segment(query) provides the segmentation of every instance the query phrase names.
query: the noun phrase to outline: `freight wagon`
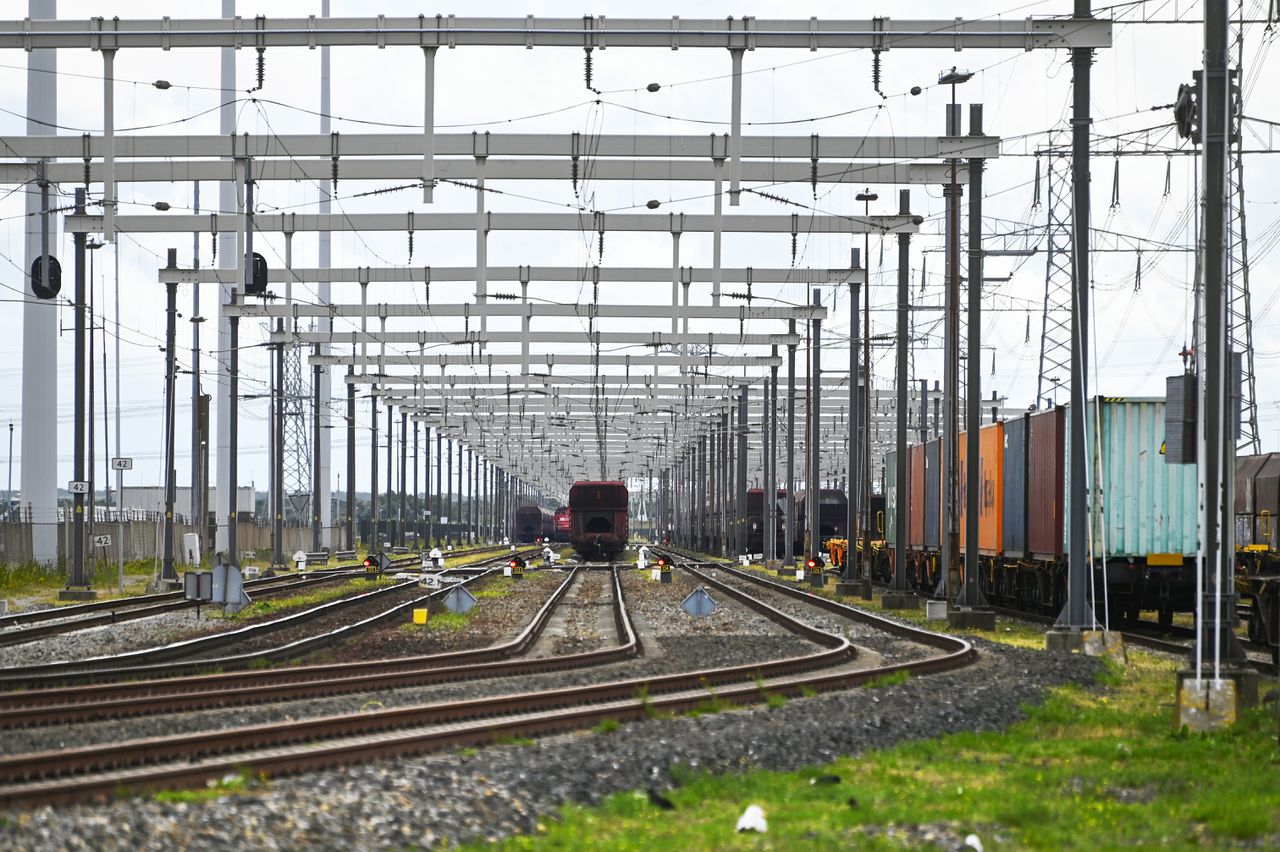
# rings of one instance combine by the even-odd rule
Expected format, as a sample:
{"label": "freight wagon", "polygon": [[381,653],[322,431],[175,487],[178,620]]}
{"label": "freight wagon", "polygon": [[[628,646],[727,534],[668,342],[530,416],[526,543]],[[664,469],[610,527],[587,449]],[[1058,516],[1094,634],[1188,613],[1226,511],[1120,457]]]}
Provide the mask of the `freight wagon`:
{"label": "freight wagon", "polygon": [[1250,607],[1248,614],[1248,635],[1251,640],[1272,645],[1273,662],[1280,656],[1280,534],[1277,530],[1277,521],[1280,514],[1280,452],[1237,458],[1235,482],[1235,546],[1238,555],[1236,581],[1236,590]]}
{"label": "freight wagon", "polygon": [[583,559],[608,560],[623,550],[629,537],[629,493],[623,482],[578,481],[571,487],[569,495],[570,525],[570,544]]}
{"label": "freight wagon", "polygon": [[525,505],[517,508],[514,514],[514,522],[511,540],[518,543],[531,543],[549,540],[554,532],[554,517],[552,513],[541,507],[534,505]]}
{"label": "freight wagon", "polygon": [[810,501],[807,492],[799,494],[796,501],[796,532],[794,546],[796,555],[815,555],[822,547],[822,543],[832,538],[847,539],[848,531],[847,521],[848,501],[846,494],[839,489],[819,489],[817,528],[819,539],[812,547],[806,546],[808,539],[808,526],[807,513]]}
{"label": "freight wagon", "polygon": [[769,522],[768,514],[772,514],[772,522],[776,531],[775,538],[777,552],[768,558],[780,558],[785,550],[785,502],[787,491],[783,489],[777,489],[775,502],[770,513],[766,512],[763,488],[748,489],[745,510],[747,529],[746,549],[748,553],[764,553],[764,538],[765,524]]}

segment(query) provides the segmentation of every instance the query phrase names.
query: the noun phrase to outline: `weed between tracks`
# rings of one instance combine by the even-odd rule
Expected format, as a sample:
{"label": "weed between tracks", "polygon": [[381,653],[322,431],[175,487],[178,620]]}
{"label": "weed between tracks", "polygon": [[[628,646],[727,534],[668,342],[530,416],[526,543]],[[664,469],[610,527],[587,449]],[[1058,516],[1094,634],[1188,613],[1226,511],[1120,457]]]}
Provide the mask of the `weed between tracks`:
{"label": "weed between tracks", "polygon": [[300,594],[267,599],[253,602],[235,614],[225,614],[216,610],[210,610],[210,618],[222,618],[233,621],[239,621],[279,614],[291,610],[312,607],[338,599],[369,591],[393,583],[390,578],[380,578],[372,582],[363,578],[348,581],[338,586],[318,589]]}
{"label": "weed between tracks", "polygon": [[[1128,668],[1110,664],[1094,686],[1052,689],[1043,705],[1026,708],[1027,718],[1004,732],[963,733],[843,758],[824,766],[787,773],[756,771],[730,777],[691,773],[681,765],[670,768],[678,788],[664,793],[677,805],[677,817],[656,810],[643,791],[614,795],[597,808],[566,807],[561,821],[539,824],[539,836],[515,837],[499,845],[508,848],[581,848],[586,837],[595,849],[680,848],[850,848],[895,849],[929,846],[920,829],[932,830],[942,848],[952,847],[969,833],[977,833],[986,849],[1263,846],[1274,848],[1280,843],[1280,780],[1273,708],[1246,711],[1236,728],[1211,734],[1186,734],[1170,730],[1170,708],[1178,662],[1131,649]],[[770,827],[766,837],[734,834],[736,818],[753,802],[764,808]]]}
{"label": "weed between tracks", "polygon": [[166,790],[155,793],[153,797],[157,802],[176,803],[189,803],[207,801],[234,794],[243,793],[263,786],[267,781],[267,775],[263,773],[254,773],[246,768],[242,768],[219,779],[211,779],[204,788],[187,790]]}
{"label": "weed between tracks", "polygon": [[[469,624],[475,609],[465,613],[456,613],[445,610],[432,609],[425,626],[407,622],[398,626],[397,631],[409,637],[421,637],[431,630],[448,631],[459,630]],[[516,581],[512,578],[498,577],[486,581],[480,589],[471,591],[477,600],[501,598],[510,594]]]}

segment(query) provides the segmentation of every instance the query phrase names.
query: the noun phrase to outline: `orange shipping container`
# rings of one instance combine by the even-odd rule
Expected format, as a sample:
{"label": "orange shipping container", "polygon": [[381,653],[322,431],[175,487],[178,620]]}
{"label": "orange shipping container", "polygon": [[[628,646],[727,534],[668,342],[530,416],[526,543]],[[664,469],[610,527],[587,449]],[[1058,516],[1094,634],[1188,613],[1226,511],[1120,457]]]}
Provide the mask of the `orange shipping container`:
{"label": "orange shipping container", "polygon": [[981,487],[979,521],[979,551],[984,555],[999,555],[1002,547],[1004,498],[1003,491],[1004,429],[1003,423],[995,423],[981,428],[979,442]]}
{"label": "orange shipping container", "polygon": [[[979,527],[978,548],[982,555],[999,555],[1003,530],[1003,424],[997,423],[981,427],[979,435],[979,480],[980,488],[978,496],[979,515],[978,519]],[[959,512],[959,539],[962,552],[967,542],[968,477],[967,434],[961,431],[957,443],[957,464]]]}
{"label": "orange shipping container", "polygon": [[923,549],[925,534],[924,518],[925,496],[925,448],[922,444],[908,448],[909,469],[908,474],[910,485],[908,492],[908,547],[912,550]]}

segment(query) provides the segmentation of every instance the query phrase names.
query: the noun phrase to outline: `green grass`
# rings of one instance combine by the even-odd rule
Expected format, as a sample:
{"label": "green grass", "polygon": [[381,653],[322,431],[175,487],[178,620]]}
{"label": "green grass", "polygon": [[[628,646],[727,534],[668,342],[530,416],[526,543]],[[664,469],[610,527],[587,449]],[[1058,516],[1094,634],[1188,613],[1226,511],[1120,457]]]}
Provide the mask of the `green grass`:
{"label": "green grass", "polygon": [[223,615],[215,613],[213,617],[221,617],[231,620],[244,620],[280,614],[286,611],[313,607],[338,599],[370,591],[381,586],[390,585],[393,581],[388,578],[380,578],[373,582],[363,578],[356,578],[337,586],[321,588],[299,594],[275,597],[254,602],[233,615]]}
{"label": "green grass", "polygon": [[598,734],[607,734],[616,732],[620,728],[620,723],[614,718],[608,717],[601,720],[592,730]]}
{"label": "green grass", "polygon": [[473,591],[474,596],[478,599],[507,597],[512,591],[514,582],[524,582],[517,581],[513,578],[503,577],[497,577],[487,580],[479,590]]}
{"label": "green grass", "polygon": [[865,686],[869,689],[878,689],[901,684],[906,682],[910,676],[908,671],[901,670],[893,673],[883,675],[870,680]]}
{"label": "green grass", "polygon": [[220,779],[213,779],[203,788],[184,790],[171,790],[159,791],[153,795],[154,801],[170,803],[192,803],[213,800],[227,795],[244,792],[262,786],[266,781],[265,774],[254,774],[246,769],[241,769]]}
{"label": "green grass", "polygon": [[[1115,849],[1135,847],[1216,848],[1241,843],[1274,847],[1280,831],[1280,776],[1274,708],[1247,710],[1234,728],[1210,734],[1177,733],[1171,726],[1174,676],[1181,662],[1134,652],[1128,669],[1110,665],[1093,688],[1066,687],[1053,690],[1042,706],[1028,708],[1028,718],[1004,732],[963,733],[839,759],[828,765],[787,773],[755,771],[730,777],[695,774],[680,766],[671,768],[679,787],[666,794],[678,805],[677,820],[651,806],[643,790],[612,796],[597,808],[566,807],[558,820],[539,824],[538,835],[513,838],[499,845],[507,849],[547,848],[592,849],[779,849],[910,848],[906,839],[888,840],[882,830],[890,825],[942,827],[961,838],[974,831],[987,849]],[[749,803],[762,804],[770,824],[767,837],[739,836],[732,831],[737,818]],[[817,774],[839,775],[840,784],[810,784]]]}
{"label": "green grass", "polygon": [[[57,596],[59,591],[67,586],[68,570],[62,565],[46,566],[34,563],[12,564],[0,562],[0,598],[32,598],[33,602],[55,604],[76,602],[59,602]],[[86,566],[90,584],[99,591],[100,599],[118,598],[118,568],[116,562],[106,563],[92,559]],[[151,559],[125,562],[125,596],[144,594],[155,564]]]}
{"label": "green grass", "polygon": [[496,739],[495,743],[499,745],[507,745],[512,746],[527,747],[535,745],[536,741],[532,738],[519,736],[507,736]]}
{"label": "green grass", "polygon": [[0,595],[11,596],[33,594],[43,591],[60,589],[66,585],[67,573],[64,568],[43,566],[31,563],[13,565],[0,563]]}

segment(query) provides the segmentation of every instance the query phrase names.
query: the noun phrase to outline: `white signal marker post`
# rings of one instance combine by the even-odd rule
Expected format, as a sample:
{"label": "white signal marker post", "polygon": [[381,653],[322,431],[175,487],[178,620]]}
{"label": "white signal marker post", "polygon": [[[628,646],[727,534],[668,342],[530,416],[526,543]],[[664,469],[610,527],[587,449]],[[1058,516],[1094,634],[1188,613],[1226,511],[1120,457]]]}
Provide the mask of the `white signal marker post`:
{"label": "white signal marker post", "polygon": [[111,466],[117,475],[117,511],[118,533],[120,544],[117,549],[118,561],[118,593],[124,595],[124,558],[123,553],[124,537],[123,514],[123,472],[133,468],[133,459],[129,457],[112,457]]}

